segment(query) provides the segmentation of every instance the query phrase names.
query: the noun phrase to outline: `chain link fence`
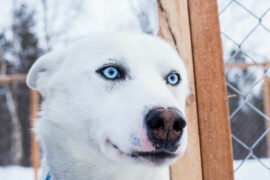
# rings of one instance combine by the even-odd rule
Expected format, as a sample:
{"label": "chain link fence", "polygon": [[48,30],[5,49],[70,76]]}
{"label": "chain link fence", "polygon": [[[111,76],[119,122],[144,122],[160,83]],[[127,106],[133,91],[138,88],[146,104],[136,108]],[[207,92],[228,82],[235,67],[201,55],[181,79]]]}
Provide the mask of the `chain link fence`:
{"label": "chain link fence", "polygon": [[246,174],[246,176],[256,175],[259,180],[261,173],[270,178],[270,89],[269,84],[270,74],[270,0],[218,0],[221,29],[221,33],[223,45],[224,63],[225,63],[229,103],[233,145],[235,177],[238,179],[237,173]]}

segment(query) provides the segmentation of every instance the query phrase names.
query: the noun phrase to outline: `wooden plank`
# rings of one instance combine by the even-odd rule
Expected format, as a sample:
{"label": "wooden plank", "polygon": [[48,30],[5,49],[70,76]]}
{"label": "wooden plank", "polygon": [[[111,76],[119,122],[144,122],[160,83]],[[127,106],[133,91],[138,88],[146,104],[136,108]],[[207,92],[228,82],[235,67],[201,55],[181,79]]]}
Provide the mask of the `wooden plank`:
{"label": "wooden plank", "polygon": [[187,0],[172,0],[168,1],[162,0],[158,1],[159,11],[159,21],[160,27],[159,35],[176,47],[180,55],[184,61],[188,69],[191,94],[187,100],[187,105],[186,112],[188,123],[188,133],[189,139],[187,151],[184,156],[177,161],[171,168],[171,180],[202,180],[202,171],[200,153],[200,146],[199,139],[198,124],[196,104],[195,87],[193,71],[192,51],[190,35],[189,22]]}
{"label": "wooden plank", "polygon": [[26,78],[26,75],[16,74],[12,74],[14,75],[0,75],[0,83],[4,83],[17,82],[25,82]]}
{"label": "wooden plank", "polygon": [[[264,80],[264,109],[266,116],[270,118],[270,89],[269,85],[270,86],[269,80],[265,75]],[[266,137],[267,137],[267,145],[268,153],[268,157],[270,157],[270,134],[269,131]],[[265,125],[266,129],[270,128],[270,121],[266,120],[265,121]]]}
{"label": "wooden plank", "polygon": [[270,62],[264,62],[266,63],[254,64],[256,63],[248,64],[241,63],[235,64],[230,64],[226,66],[226,70],[227,69],[239,68],[244,70],[250,67],[253,67],[254,66],[266,68],[267,67],[270,65]]}
{"label": "wooden plank", "polygon": [[[31,142],[32,160],[32,166],[34,170],[35,176],[35,180],[38,180],[38,171],[40,163],[40,153],[39,144],[36,140],[36,135],[32,130],[31,137]],[[35,127],[34,126],[35,121],[38,117],[39,103],[39,96],[37,91],[31,90],[30,91],[30,98],[31,120],[31,128]]]}
{"label": "wooden plank", "polygon": [[201,148],[201,152],[203,175],[203,179],[208,180],[230,180],[234,179],[233,168],[233,163],[232,144],[229,118],[227,93],[225,81],[224,66],[220,33],[218,10],[216,0],[205,0],[201,1],[197,0],[188,0],[189,14],[191,29],[191,35],[193,51],[193,59],[195,71],[197,103],[198,111]]}

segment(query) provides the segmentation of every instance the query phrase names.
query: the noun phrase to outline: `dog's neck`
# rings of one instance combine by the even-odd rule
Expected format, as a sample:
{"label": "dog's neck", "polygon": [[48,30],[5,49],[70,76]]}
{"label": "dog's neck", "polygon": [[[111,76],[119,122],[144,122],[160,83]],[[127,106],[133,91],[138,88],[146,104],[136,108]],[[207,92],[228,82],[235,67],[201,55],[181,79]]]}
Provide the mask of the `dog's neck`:
{"label": "dog's neck", "polygon": [[148,180],[169,180],[169,168],[165,167],[161,168],[156,168],[136,165],[122,164],[117,163],[113,161],[109,160],[100,153],[90,149],[90,148],[80,146],[74,141],[57,138],[52,140],[51,138],[42,138],[42,146],[44,153],[44,158],[42,166],[44,180],[49,170],[51,176],[52,176],[50,180],[72,180],[76,179],[85,180]]}

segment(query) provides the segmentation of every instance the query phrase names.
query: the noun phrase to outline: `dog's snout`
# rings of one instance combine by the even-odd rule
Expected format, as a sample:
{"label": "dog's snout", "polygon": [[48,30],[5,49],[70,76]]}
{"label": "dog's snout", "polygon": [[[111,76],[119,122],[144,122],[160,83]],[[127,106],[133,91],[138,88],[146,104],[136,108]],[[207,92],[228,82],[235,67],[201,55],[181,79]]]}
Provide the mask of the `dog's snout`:
{"label": "dog's snout", "polygon": [[180,111],[178,109],[174,108],[157,108],[148,112],[145,119],[146,122],[148,138],[150,139],[157,149],[167,149],[171,151],[173,151],[177,148],[175,147],[176,143],[180,138],[186,125],[186,122],[184,117]]}

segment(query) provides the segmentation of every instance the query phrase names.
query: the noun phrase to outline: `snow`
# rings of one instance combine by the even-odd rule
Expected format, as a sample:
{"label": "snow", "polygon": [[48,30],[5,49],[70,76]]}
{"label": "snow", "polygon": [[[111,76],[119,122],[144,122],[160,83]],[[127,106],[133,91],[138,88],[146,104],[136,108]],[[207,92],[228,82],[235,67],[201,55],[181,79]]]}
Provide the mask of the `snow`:
{"label": "snow", "polygon": [[[265,167],[257,160],[248,160],[234,173],[235,177],[235,180],[269,180],[270,178],[270,158],[266,159],[260,159],[260,161],[267,167]],[[242,161],[240,160],[236,160],[238,161],[234,161],[234,169],[235,169],[240,165]]]}
{"label": "snow", "polygon": [[[220,16],[220,22],[221,32],[224,33],[236,43],[241,45],[241,49],[251,57],[257,62],[260,63],[270,61],[269,47],[270,39],[270,0],[240,0],[232,2],[228,0],[218,0],[218,4]],[[232,49],[237,49],[239,48],[224,36],[222,36],[223,46],[223,52],[226,65],[230,58]],[[261,17],[261,22],[258,21]]]}
{"label": "snow", "polygon": [[34,170],[32,168],[17,166],[8,166],[6,167],[0,167],[0,180],[34,180]]}
{"label": "snow", "polygon": [[[263,180],[269,180],[270,178],[270,159],[260,159],[261,162],[265,164],[268,168],[268,169],[261,164],[260,164],[258,160],[247,160],[235,173],[235,180],[256,180],[254,179]],[[11,166],[9,167],[0,167],[0,180],[33,180],[34,178],[34,172],[32,168],[21,167],[17,166]],[[238,161],[234,161],[234,167],[235,169],[240,165],[242,161],[240,160],[236,160]]]}

